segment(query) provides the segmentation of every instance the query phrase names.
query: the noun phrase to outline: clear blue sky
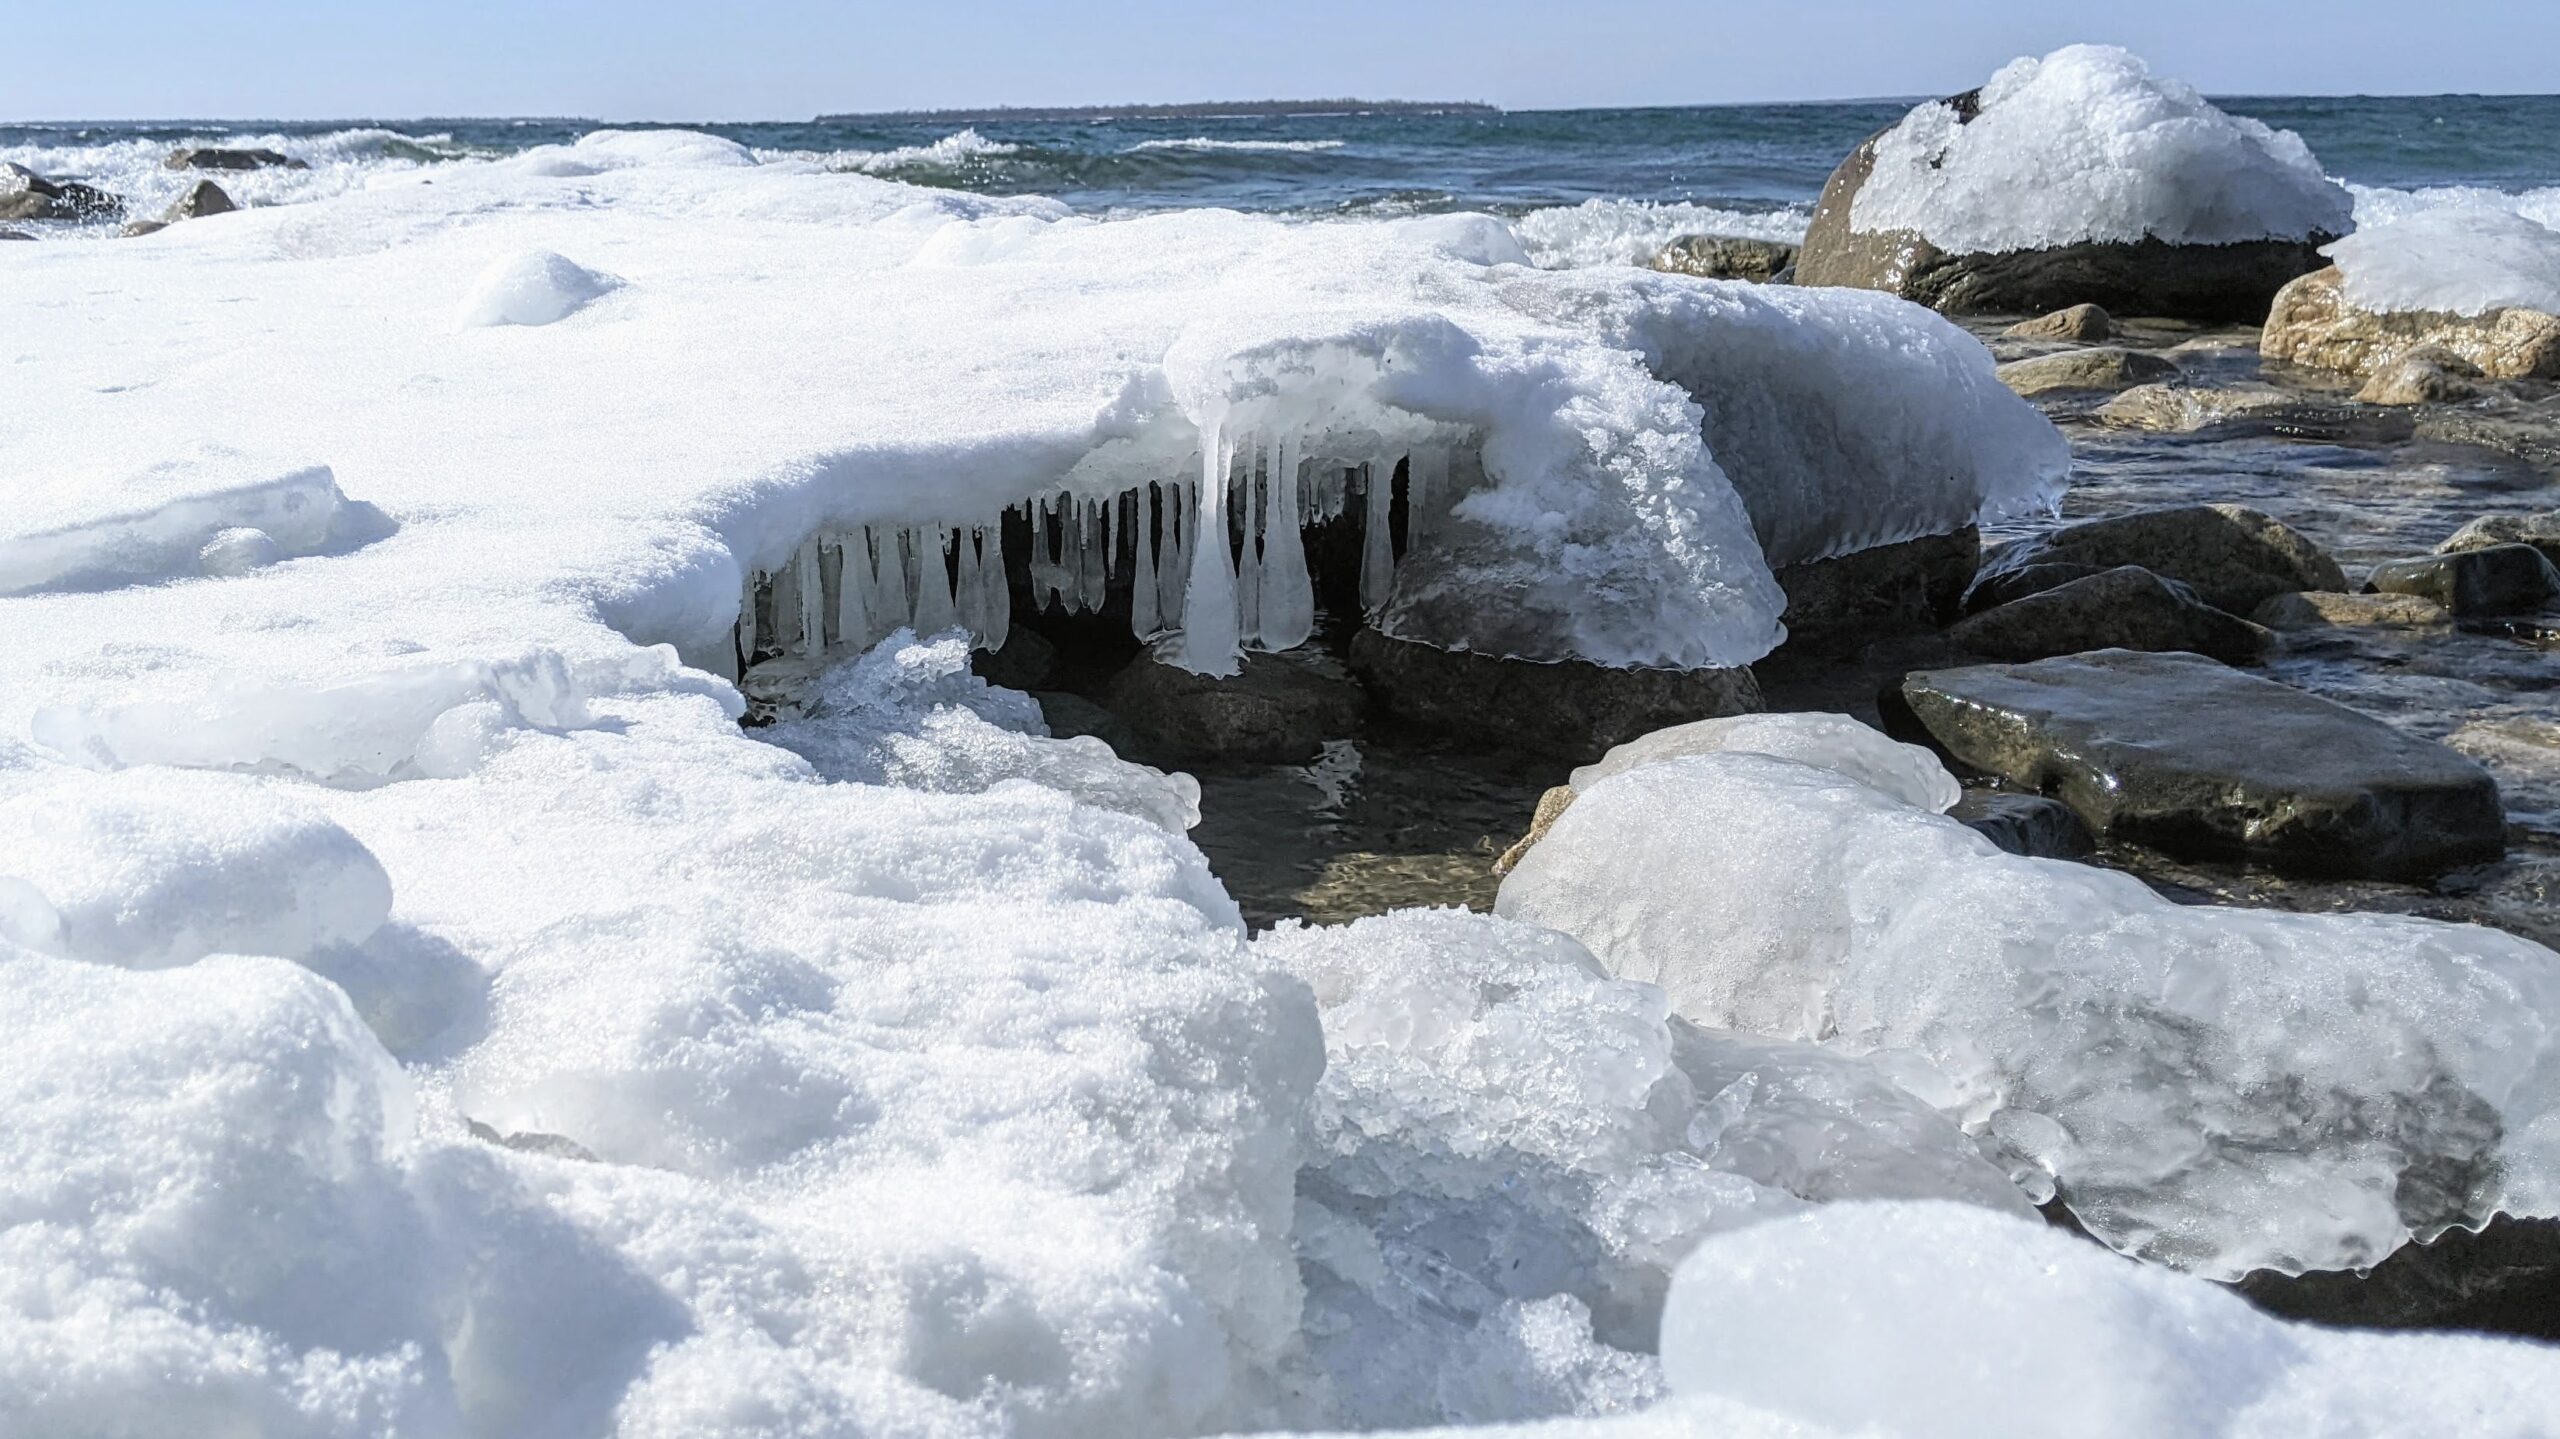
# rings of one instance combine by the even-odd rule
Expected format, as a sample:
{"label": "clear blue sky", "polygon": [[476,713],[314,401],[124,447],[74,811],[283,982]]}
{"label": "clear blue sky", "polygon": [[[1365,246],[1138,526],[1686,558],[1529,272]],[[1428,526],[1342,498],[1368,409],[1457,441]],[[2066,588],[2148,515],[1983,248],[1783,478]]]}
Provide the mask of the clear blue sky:
{"label": "clear blue sky", "polygon": [[1249,4],[1136,0],[1104,5],[819,3],[809,0],[677,4],[662,0],[336,0],[18,0],[1,32],[11,56],[0,119],[568,114],[613,119],[797,119],[827,110],[1322,96],[1484,100],[1514,109],[1930,94],[1972,85],[2005,58],[2083,39],[2121,42],[2213,93],[2396,93],[2560,91],[2560,0],[1903,0],[1753,0],[1257,0]]}

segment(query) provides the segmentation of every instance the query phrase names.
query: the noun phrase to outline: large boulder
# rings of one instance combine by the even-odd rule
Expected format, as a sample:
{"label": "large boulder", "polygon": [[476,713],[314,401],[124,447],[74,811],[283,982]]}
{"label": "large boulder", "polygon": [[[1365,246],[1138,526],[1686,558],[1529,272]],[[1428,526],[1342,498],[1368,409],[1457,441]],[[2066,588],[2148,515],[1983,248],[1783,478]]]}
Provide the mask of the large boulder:
{"label": "large boulder", "polygon": [[[2274,595],[2297,591],[2343,591],[2350,588],[2337,564],[2305,536],[2260,511],[2238,505],[2212,504],[2149,510],[2082,522],[1998,548],[1985,560],[1977,586],[2001,582],[2036,566],[2079,566],[2097,569],[2138,566],[2191,587],[2209,606],[2243,616]],[[2068,579],[2064,570],[2044,571]]]}
{"label": "large boulder", "polygon": [[2560,379],[2560,315],[2519,307],[2498,308],[2472,317],[2441,311],[2376,310],[2355,304],[2348,296],[2344,273],[2334,265],[2292,281],[2275,296],[2260,339],[2265,359],[2367,376],[2416,351],[2443,350],[2488,377]]}
{"label": "large boulder", "polygon": [[2527,543],[2491,545],[2384,563],[2372,571],[2367,588],[2376,593],[2425,597],[2458,615],[2516,614],[2534,611],[2560,595],[2560,571],[2539,549]]}
{"label": "large boulder", "polygon": [[2420,881],[2504,854],[2505,824],[2496,785],[2487,771],[2447,747],[2417,738],[2342,706],[2197,656],[2112,650],[2014,665],[1991,665],[1913,673],[1888,697],[1895,712],[1963,766],[2065,801],[2102,838],[2134,841],[2186,858],[2247,860],[2290,874]]}
{"label": "large boulder", "polygon": [[1313,758],[1326,740],[1347,737],[1358,728],[1366,705],[1359,686],[1329,669],[1315,652],[1247,654],[1238,675],[1222,678],[1193,673],[1141,654],[1106,684],[1101,703],[1143,741],[1148,757],[1256,762],[1295,762]]}
{"label": "large boulder", "polygon": [[50,180],[16,163],[0,164],[0,221],[59,220],[75,221],[113,217],[123,212],[123,200],[107,192],[78,182]]}
{"label": "large boulder", "polygon": [[2532,545],[2560,564],[2560,509],[2529,514],[2486,516],[2468,522],[2437,547],[2438,553],[2451,553],[2505,544],[2519,543]]}
{"label": "large boulder", "polygon": [[2273,640],[2267,629],[2205,603],[2190,587],[2129,564],[2082,577],[1977,613],[1955,624],[1949,636],[1966,651],[2000,660],[2030,660],[2097,649],[2191,652],[2233,664],[2254,663],[2263,657]]}
{"label": "large boulder", "polygon": [[2006,67],[1983,88],[1922,107],[1860,145],[1826,183],[1799,256],[1797,282],[1881,289],[1950,313],[2038,314],[2086,303],[2124,314],[2255,323],[2281,286],[2322,264],[2319,248],[2350,228],[2351,203],[2295,137],[2221,113],[2188,86],[2152,76],[2139,60],[2117,49],[2077,46]]}
{"label": "large boulder", "polygon": [[186,147],[173,151],[165,160],[166,169],[241,171],[268,168],[308,169],[307,163],[270,149],[260,148]]}
{"label": "large boulder", "polygon": [[1878,546],[1833,558],[1780,566],[1773,572],[1788,601],[1783,617],[1788,633],[1785,648],[1795,653],[1860,647],[1880,636],[1932,630],[1952,613],[1975,575],[1982,554],[1978,528],[1969,526],[1955,533]]}
{"label": "large boulder", "polygon": [[1760,283],[1773,281],[1796,263],[1798,247],[1778,241],[1715,235],[1690,235],[1671,240],[1649,263],[1653,269],[1705,278],[1745,280]]}
{"label": "large boulder", "polygon": [[1756,712],[1764,708],[1758,684],[1747,667],[1683,670],[1608,667],[1577,660],[1541,663],[1443,649],[1363,629],[1352,641],[1350,661],[1378,705],[1401,720],[1481,742],[1577,764],[1597,759],[1611,747],[1655,730],[1699,719]]}

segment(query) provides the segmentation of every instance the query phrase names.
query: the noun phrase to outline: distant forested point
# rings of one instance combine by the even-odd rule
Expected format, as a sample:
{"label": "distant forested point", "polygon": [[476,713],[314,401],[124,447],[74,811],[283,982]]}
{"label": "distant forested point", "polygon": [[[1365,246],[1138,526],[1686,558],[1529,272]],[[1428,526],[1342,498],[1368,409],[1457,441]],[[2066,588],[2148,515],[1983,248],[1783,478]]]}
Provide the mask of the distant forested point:
{"label": "distant forested point", "polygon": [[1178,104],[1104,105],[1059,107],[1000,107],[973,109],[901,110],[820,115],[814,123],[838,123],[858,121],[926,121],[972,123],[982,121],[1047,121],[1105,119],[1170,119],[1393,114],[1430,115],[1489,115],[1502,113],[1498,107],[1478,102],[1374,101],[1348,98],[1327,99],[1205,102]]}

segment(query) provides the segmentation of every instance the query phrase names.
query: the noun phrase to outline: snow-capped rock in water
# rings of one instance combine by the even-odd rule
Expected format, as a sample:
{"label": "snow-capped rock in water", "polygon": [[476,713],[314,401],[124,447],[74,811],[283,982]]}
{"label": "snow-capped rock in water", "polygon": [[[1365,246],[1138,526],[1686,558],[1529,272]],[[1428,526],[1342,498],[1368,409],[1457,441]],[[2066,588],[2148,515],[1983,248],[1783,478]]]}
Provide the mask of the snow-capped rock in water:
{"label": "snow-capped rock in water", "polygon": [[2560,378],[2560,233],[2526,217],[2484,204],[2425,209],[2379,222],[2328,247],[2335,266],[2300,278],[2278,293],[2260,343],[2267,358],[2370,375],[2419,352],[2442,352],[2492,378]]}
{"label": "snow-capped rock in water", "polygon": [[1661,984],[1684,1017],[1866,1056],[1984,1140],[2041,1199],[2056,1190],[2090,1232],[2119,1249],[2212,1277],[2372,1265],[2408,1240],[2508,1213],[2560,1214],[2560,963],[2549,950],[2498,931],[2392,916],[2298,914],[2173,904],[2127,874],[2003,853],[1970,828],[1822,767],[1745,752],[1672,758],[1611,777],[1580,793],[1505,879],[1499,912],[1575,934],[1619,976]]}
{"label": "snow-capped rock in water", "polygon": [[2153,75],[2138,57],[2112,46],[2075,45],[2002,67],[1979,91],[1923,105],[1858,148],[1826,185],[1799,258],[1799,283],[1884,289],[1951,312],[2038,313],[2089,302],[2118,313],[2255,321],[2283,283],[2318,266],[2317,248],[2352,229],[2353,198],[2328,177],[2298,136],[2219,111],[2185,83]]}

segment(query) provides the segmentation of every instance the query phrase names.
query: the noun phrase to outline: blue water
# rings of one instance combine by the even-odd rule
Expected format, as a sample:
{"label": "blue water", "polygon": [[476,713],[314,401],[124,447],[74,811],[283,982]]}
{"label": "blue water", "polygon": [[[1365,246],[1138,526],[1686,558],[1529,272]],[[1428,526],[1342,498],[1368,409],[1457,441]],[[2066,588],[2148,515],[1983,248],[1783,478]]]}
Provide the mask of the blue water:
{"label": "blue water", "polygon": [[[1097,213],[1207,205],[1310,214],[1402,213],[1466,208],[1511,213],[1596,199],[1687,202],[1756,213],[1807,205],[1835,164],[1859,139],[1899,117],[1910,101],[1479,114],[1356,114],[1214,119],[891,119],[696,125],[768,153],[790,153],[908,181],[1002,194],[1040,193]],[[2519,193],[2560,184],[2560,96],[2410,98],[2231,98],[2225,107],[2301,133],[2334,176],[2356,184],[2407,189],[2465,184]],[[165,148],[182,142],[259,141],[340,169],[494,156],[572,139],[598,126],[582,120],[435,120],[279,124],[256,122],[0,126],[0,155],[52,175],[148,187],[145,172]],[[285,187],[252,200],[295,198]]]}

